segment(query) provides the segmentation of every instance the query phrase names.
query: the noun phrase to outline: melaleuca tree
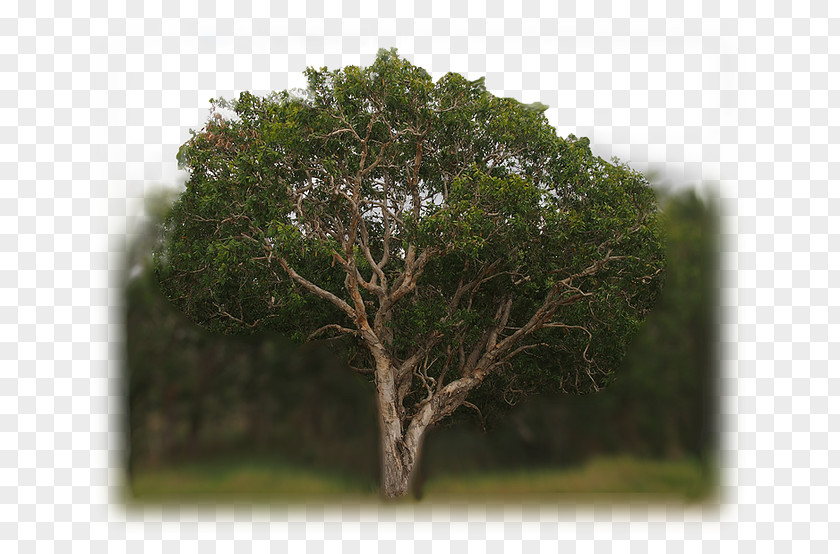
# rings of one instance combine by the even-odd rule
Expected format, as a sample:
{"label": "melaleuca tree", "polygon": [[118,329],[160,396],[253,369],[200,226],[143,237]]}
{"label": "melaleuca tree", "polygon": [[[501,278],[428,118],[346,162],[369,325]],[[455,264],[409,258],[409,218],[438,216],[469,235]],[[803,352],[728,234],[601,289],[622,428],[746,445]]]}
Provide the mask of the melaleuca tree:
{"label": "melaleuca tree", "polygon": [[471,395],[510,397],[543,389],[583,392],[604,386],[657,294],[662,252],[654,194],[643,176],[616,162],[610,164],[591,154],[587,139],[559,138],[544,116],[544,107],[493,96],[477,81],[451,73],[436,81],[392,51],[382,51],[368,68],[307,69],[307,90],[259,97],[245,92],[233,101],[215,100],[210,120],[179,150],[179,162],[190,172],[187,187],[166,221],[167,240],[157,254],[159,278],[169,298],[196,321],[221,333],[273,328],[300,342],[343,337],[350,366],[375,380],[382,449],[382,491],[388,498],[406,494],[425,431],[470,401]]}

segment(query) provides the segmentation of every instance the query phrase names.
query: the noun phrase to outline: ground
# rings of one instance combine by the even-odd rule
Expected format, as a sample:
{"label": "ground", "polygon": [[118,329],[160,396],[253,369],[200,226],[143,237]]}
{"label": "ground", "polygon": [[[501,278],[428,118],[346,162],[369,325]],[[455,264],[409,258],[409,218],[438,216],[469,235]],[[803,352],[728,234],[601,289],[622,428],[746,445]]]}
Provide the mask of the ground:
{"label": "ground", "polygon": [[[422,502],[470,500],[548,500],[560,502],[698,502],[710,499],[714,491],[715,477],[703,464],[694,460],[650,460],[626,457],[597,458],[582,466],[559,469],[538,469],[442,476],[430,480],[423,487]],[[251,459],[182,464],[158,469],[144,468],[137,471],[134,481],[134,493],[127,498],[131,503],[236,502],[357,501],[362,503],[379,501],[377,483],[341,475],[318,472],[265,459]]]}

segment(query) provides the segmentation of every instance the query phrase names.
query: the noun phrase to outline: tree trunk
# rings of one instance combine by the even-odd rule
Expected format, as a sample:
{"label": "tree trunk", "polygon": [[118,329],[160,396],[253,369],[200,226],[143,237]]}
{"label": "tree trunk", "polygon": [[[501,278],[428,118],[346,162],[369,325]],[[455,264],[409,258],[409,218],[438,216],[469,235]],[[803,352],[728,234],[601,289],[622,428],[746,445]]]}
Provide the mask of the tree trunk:
{"label": "tree trunk", "polygon": [[405,446],[401,434],[383,426],[382,441],[382,460],[381,489],[383,496],[390,499],[402,497],[408,493],[410,487],[412,471],[416,457],[416,453],[410,452]]}
{"label": "tree trunk", "polygon": [[415,466],[419,456],[422,440],[428,421],[413,420],[405,431],[400,417],[396,387],[390,362],[387,358],[377,356],[376,380],[377,384],[377,405],[380,422],[381,454],[381,493],[385,498],[394,499],[405,496],[410,490]]}
{"label": "tree trunk", "polygon": [[382,459],[381,492],[386,498],[393,499],[404,496],[409,492],[420,455],[422,442],[427,429],[437,421],[449,415],[462,404],[470,390],[479,384],[483,377],[483,373],[477,370],[475,375],[461,378],[450,383],[426,402],[422,406],[404,426],[401,416],[401,407],[395,375],[395,369],[383,349],[377,345],[371,349],[376,363],[375,371],[377,392],[377,403],[380,425]]}
{"label": "tree trunk", "polygon": [[402,497],[409,493],[416,477],[416,471],[421,453],[422,441],[427,427],[419,427],[413,423],[404,434],[399,432],[399,428],[391,428],[383,426],[382,441],[382,468],[381,491],[386,498],[393,499]]}

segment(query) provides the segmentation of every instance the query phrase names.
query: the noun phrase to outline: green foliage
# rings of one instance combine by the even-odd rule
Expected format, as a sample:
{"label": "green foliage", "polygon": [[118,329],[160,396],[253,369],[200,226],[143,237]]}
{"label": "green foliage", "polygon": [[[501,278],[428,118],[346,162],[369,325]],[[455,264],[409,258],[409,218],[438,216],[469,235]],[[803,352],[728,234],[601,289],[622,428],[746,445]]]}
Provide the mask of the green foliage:
{"label": "green foliage", "polygon": [[[516,406],[522,410],[522,418],[546,449],[539,454],[558,462],[582,461],[592,454],[628,453],[639,456],[691,456],[704,460],[713,457],[716,444],[718,363],[716,358],[718,289],[719,222],[713,201],[701,198],[694,190],[663,194],[663,224],[666,240],[667,269],[660,298],[629,345],[616,373],[615,382],[601,394],[578,398],[548,395]],[[484,410],[487,429],[504,427],[508,437],[517,435],[509,422],[497,420],[491,410]],[[525,451],[522,444],[516,443],[500,449],[521,454]],[[461,451],[456,458],[463,459],[467,454]]]}
{"label": "green foliage", "polygon": [[[421,469],[430,483],[443,474],[466,478],[478,471],[567,466],[606,456],[630,456],[688,462],[711,471],[718,464],[718,361],[716,357],[718,289],[719,222],[714,202],[689,190],[662,194],[662,220],[666,239],[667,271],[659,300],[628,347],[611,386],[597,395],[576,396],[552,394],[549,388],[540,389],[544,394],[523,401],[502,414],[497,396],[487,393],[472,401],[483,408],[480,428],[473,411],[464,411],[449,427],[431,433],[425,442],[426,453]],[[530,377],[522,371],[519,382],[523,386]],[[710,474],[709,486],[715,481]]]}
{"label": "green foliage", "polygon": [[[559,138],[544,116],[544,105],[527,105],[488,93],[482,80],[471,81],[450,72],[435,83],[426,71],[383,49],[369,68],[307,69],[308,88],[302,93],[279,92],[261,98],[246,92],[234,100],[214,100],[212,117],[179,151],[178,162],[191,173],[187,188],[165,221],[165,240],[156,253],[156,270],[164,293],[193,320],[212,330],[233,333],[274,330],[300,343],[326,324],[354,325],[331,297],[355,307],[352,287],[356,286],[370,320],[385,301],[375,295],[381,282],[371,262],[380,263],[388,296],[403,279],[417,278],[410,294],[394,301],[383,318],[390,334],[384,343],[392,360],[404,360],[425,344],[428,375],[444,383],[458,377],[457,362],[482,349],[506,299],[510,300],[510,316],[498,333],[500,338],[528,329],[516,346],[528,347],[489,376],[475,398],[482,401],[490,393],[506,398],[546,387],[583,392],[604,387],[657,296],[663,264],[661,229],[654,195],[644,177],[618,162],[609,163],[591,154],[587,138]],[[316,294],[291,277],[284,264],[324,293]],[[412,256],[425,252],[424,265],[411,270]],[[413,401],[426,394],[417,380]],[[353,285],[355,273],[370,286]],[[544,312],[545,318],[530,328],[533,317]]]}

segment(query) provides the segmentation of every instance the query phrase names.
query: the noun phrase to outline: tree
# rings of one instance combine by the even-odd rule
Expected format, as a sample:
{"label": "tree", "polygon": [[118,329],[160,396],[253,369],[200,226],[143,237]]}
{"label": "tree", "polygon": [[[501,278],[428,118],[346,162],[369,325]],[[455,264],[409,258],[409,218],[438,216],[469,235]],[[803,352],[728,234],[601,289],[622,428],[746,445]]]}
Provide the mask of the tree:
{"label": "tree", "polygon": [[244,91],[235,101],[213,100],[210,119],[179,151],[178,160],[190,172],[187,187],[165,223],[166,240],[156,255],[158,276],[168,297],[194,320],[221,333],[273,329],[297,341],[323,340],[342,348],[351,367],[373,378],[380,424],[383,495],[394,498],[406,494],[426,430],[461,407],[478,408],[467,399],[500,396],[513,403],[515,396],[548,388],[573,392],[596,390],[607,384],[628,342],[656,298],[662,266],[662,249],[655,197],[645,177],[614,160],[611,164],[591,154],[587,138],[559,138],[544,116],[545,107],[492,96],[480,80],[471,81],[451,72],[434,83],[426,71],[383,49],[369,68],[307,69],[308,89],[259,97]]}

